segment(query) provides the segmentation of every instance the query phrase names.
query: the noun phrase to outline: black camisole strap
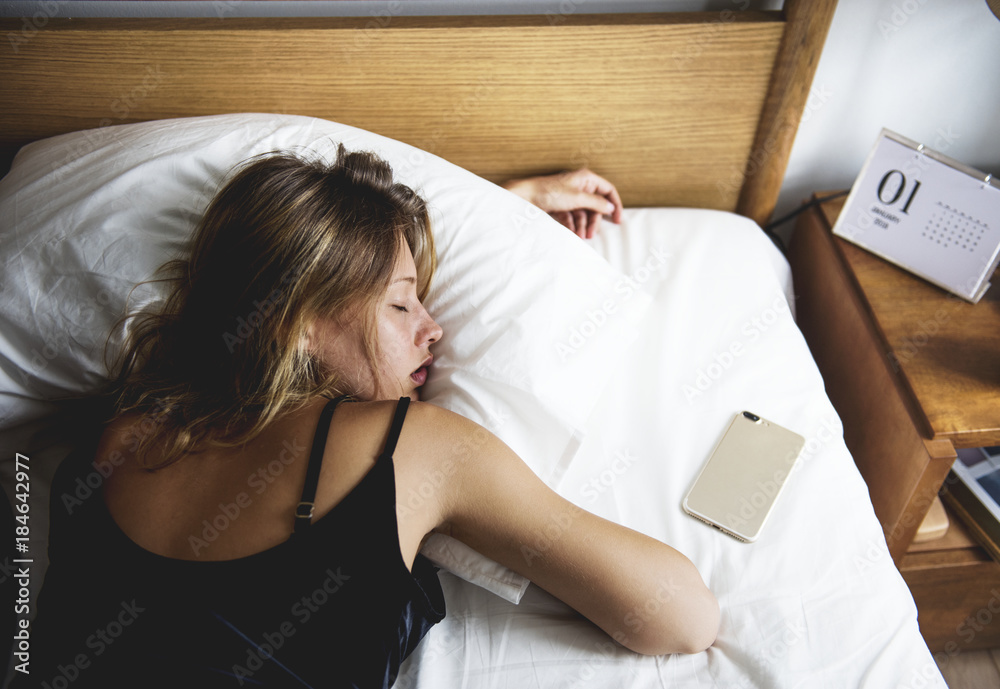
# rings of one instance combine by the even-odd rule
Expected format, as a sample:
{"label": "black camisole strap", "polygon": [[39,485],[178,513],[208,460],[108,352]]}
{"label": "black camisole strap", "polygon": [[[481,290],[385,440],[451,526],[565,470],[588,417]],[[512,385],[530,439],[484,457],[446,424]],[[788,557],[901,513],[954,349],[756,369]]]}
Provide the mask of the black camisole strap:
{"label": "black camisole strap", "polygon": [[[319,475],[332,416],[338,404],[349,396],[341,396],[328,402],[324,408],[319,419],[309,460],[303,492],[295,511],[294,533],[302,533],[310,526],[314,510],[314,504]],[[410,397],[401,397],[398,402],[388,436],[382,452],[378,459],[392,458],[410,401]]]}
{"label": "black camisole strap", "polygon": [[320,470],[333,413],[340,402],[349,397],[345,395],[328,401],[321,413],[316,430],[307,469],[302,495],[295,511],[294,531],[298,533],[305,530],[311,523],[314,510],[314,503]]}
{"label": "black camisole strap", "polygon": [[382,453],[379,457],[379,460],[392,458],[406,415],[410,401],[410,397],[401,397],[398,402],[393,420]]}

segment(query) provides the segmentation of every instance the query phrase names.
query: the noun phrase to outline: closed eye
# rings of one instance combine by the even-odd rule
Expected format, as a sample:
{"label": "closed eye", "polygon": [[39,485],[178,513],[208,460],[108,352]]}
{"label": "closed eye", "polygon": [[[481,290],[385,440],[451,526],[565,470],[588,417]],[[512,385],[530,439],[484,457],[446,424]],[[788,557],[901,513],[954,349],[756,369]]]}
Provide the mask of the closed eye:
{"label": "closed eye", "polygon": [[405,313],[409,313],[409,311],[407,307],[399,305],[393,305],[393,308]]}

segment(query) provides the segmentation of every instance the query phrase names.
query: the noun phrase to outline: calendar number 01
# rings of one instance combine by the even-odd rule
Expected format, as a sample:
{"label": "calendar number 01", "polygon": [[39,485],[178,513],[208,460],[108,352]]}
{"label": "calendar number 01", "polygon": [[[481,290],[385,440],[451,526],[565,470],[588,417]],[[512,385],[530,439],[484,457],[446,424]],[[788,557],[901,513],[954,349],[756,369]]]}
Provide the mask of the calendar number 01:
{"label": "calendar number 01", "polygon": [[[877,193],[879,201],[886,205],[892,206],[899,201],[903,194],[907,186],[907,180],[902,171],[893,169],[887,172],[882,178],[879,184]],[[912,189],[906,199],[906,200],[900,212],[908,214],[908,210],[921,184],[919,180],[915,181]],[[890,191],[895,187],[895,193],[891,194],[890,198],[884,198],[887,185]],[[897,185],[892,184],[898,174],[899,180]]]}

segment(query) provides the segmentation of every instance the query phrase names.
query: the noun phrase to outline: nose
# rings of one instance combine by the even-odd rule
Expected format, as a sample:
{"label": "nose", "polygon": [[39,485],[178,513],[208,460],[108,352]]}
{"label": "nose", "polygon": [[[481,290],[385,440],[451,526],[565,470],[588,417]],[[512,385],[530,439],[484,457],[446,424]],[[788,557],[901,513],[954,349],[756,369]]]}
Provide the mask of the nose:
{"label": "nose", "polygon": [[429,327],[427,339],[428,344],[436,342],[443,336],[443,330],[435,320],[429,318]]}
{"label": "nose", "polygon": [[440,339],[443,335],[443,330],[440,326],[421,305],[423,312],[424,319],[418,335],[419,344],[432,344]]}

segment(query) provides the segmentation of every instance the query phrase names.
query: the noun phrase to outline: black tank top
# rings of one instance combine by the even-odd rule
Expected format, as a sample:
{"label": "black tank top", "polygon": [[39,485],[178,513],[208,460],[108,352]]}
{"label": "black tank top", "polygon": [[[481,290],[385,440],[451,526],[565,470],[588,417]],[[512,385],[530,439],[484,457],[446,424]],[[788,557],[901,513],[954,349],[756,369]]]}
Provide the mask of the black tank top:
{"label": "black tank top", "polygon": [[[433,565],[419,554],[410,573],[402,560],[397,529],[393,453],[410,399],[400,398],[385,447],[372,469],[342,501],[314,524],[309,520],[329,424],[340,397],[325,406],[315,436],[302,498],[295,510],[295,531],[288,540],[264,551],[234,560],[198,562],[161,557],[138,546],[119,529],[104,505],[91,449],[74,453],[60,466],[53,484],[51,506],[50,560],[31,631],[31,676],[18,675],[13,686],[79,687],[390,687],[401,663],[444,612],[443,594]],[[223,529],[227,519],[238,519],[238,500],[219,506],[219,515],[205,526]]]}

